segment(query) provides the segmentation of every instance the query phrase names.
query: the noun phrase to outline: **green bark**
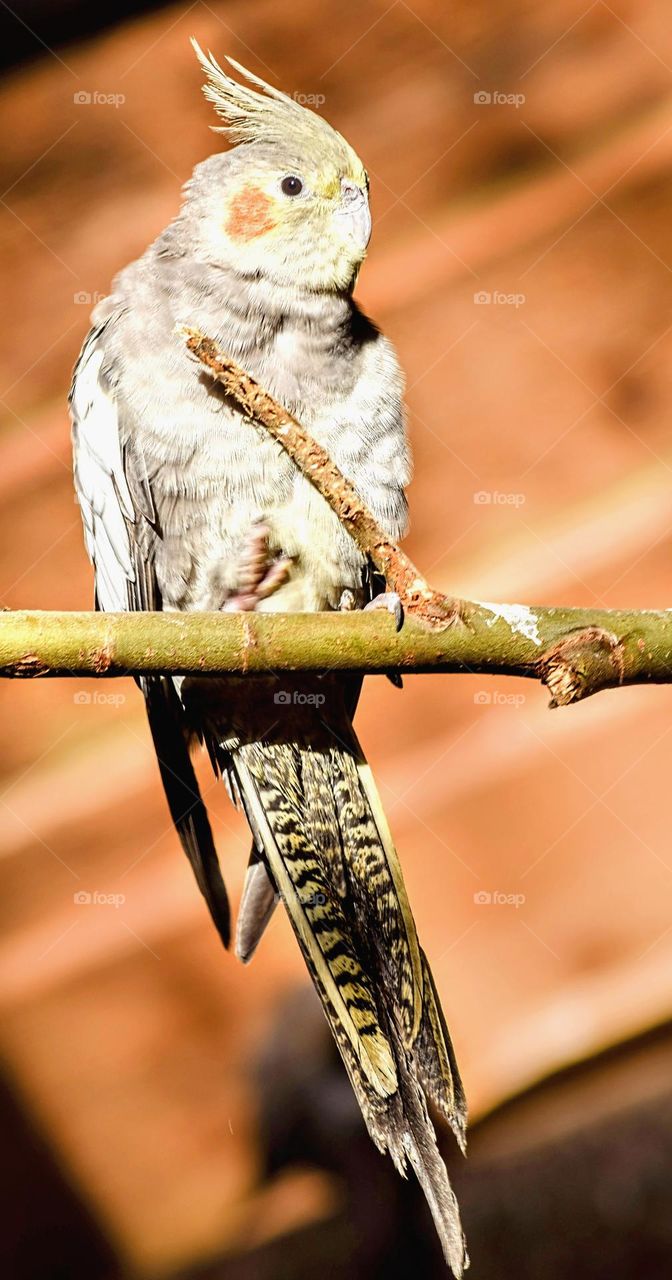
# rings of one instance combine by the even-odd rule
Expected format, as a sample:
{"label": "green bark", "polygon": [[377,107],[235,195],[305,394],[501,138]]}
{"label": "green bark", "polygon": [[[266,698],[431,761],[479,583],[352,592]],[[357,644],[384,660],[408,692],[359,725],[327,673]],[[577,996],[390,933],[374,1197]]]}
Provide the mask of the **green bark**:
{"label": "green bark", "polygon": [[200,674],[338,669],[374,672],[466,672],[541,678],[549,687],[555,704],[573,702],[605,686],[672,681],[672,611],[632,612],[504,605],[487,606],[461,601],[459,617],[445,629],[432,629],[409,615],[397,634],[392,617],[380,612],[307,614],[237,613],[198,614],[9,612],[0,614],[0,675],[7,677],[62,676],[112,676],[155,673]]}

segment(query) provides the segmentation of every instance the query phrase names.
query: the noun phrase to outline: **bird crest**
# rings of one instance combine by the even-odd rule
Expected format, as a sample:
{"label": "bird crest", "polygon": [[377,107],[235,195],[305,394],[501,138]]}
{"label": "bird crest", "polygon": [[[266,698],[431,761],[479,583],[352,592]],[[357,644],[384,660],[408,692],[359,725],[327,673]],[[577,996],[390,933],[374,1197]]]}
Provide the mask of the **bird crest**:
{"label": "bird crest", "polygon": [[256,88],[242,84],[221,67],[211,53],[205,54],[193,37],[191,42],[207,78],[202,90],[225,124],[213,127],[214,131],[223,133],[234,143],[264,143],[292,150],[322,166],[328,166],[362,184],[366,181],[366,174],[360,159],[344,138],[323,118],[295,99],[270,85],[228,56],[225,61]]}

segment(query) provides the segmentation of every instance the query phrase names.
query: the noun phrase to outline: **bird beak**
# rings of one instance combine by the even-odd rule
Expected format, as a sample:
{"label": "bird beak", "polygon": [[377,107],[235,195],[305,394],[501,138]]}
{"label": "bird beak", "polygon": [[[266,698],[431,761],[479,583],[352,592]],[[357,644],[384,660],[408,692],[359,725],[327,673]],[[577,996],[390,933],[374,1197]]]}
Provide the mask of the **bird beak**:
{"label": "bird beak", "polygon": [[348,227],[362,254],[368,245],[371,234],[371,218],[366,191],[355,183],[347,179],[341,179],[341,201],[337,213],[338,219],[347,220]]}

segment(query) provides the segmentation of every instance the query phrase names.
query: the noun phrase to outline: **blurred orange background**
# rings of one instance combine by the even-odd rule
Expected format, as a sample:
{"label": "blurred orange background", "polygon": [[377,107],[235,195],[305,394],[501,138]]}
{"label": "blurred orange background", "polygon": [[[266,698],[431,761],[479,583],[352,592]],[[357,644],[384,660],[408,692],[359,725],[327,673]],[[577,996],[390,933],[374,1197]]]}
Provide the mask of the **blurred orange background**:
{"label": "blurred orange background", "polygon": [[[193,165],[218,146],[188,37],[243,64],[321,111],[354,144],[371,174],[374,237],[356,296],[396,344],[406,373],[415,466],[408,551],[436,586],[477,599],[661,609],[670,603],[672,460],[668,424],[672,377],[672,28],[663,1],[529,4],[514,0],[445,6],[435,0],[197,2],[135,14],[79,40],[60,41],[56,11],[5,13],[27,47],[2,84],[0,391],[2,410],[0,601],[6,609],[86,609],[93,586],[72,489],[66,395],[94,301],[172,217]],[[10,1093],[122,1274],[163,1277],[208,1256],[236,1256],[334,1212],[334,1182],[293,1168],[271,1182],[262,1177],[257,1070],[279,1016],[289,1043],[303,1025],[283,1004],[307,979],[286,920],[278,913],[249,970],[222,952],[168,819],[140,697],[131,681],[2,682],[3,742],[0,788],[0,1051]],[[399,846],[416,919],[439,986],[475,1119],[557,1070],[667,1023],[672,1009],[672,885],[668,801],[672,727],[669,689],[625,688],[549,716],[544,692],[532,683],[501,678],[417,676],[399,693],[381,678],[367,681],[357,722]],[[199,767],[228,884],[237,902],[247,857],[247,829],[202,760]],[[102,1263],[82,1269],[21,1271],[28,1278],[107,1274]],[[590,1112],[619,1105],[606,1088]]]}

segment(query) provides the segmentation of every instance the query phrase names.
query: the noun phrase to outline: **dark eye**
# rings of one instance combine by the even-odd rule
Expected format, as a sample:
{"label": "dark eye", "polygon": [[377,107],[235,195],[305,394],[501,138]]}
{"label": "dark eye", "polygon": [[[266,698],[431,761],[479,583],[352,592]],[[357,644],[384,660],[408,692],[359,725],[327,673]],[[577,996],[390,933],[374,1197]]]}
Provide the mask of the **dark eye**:
{"label": "dark eye", "polygon": [[294,175],[289,175],[282,180],[281,185],[281,189],[284,194],[288,196],[296,196],[300,194],[303,189],[303,184],[300,178]]}

